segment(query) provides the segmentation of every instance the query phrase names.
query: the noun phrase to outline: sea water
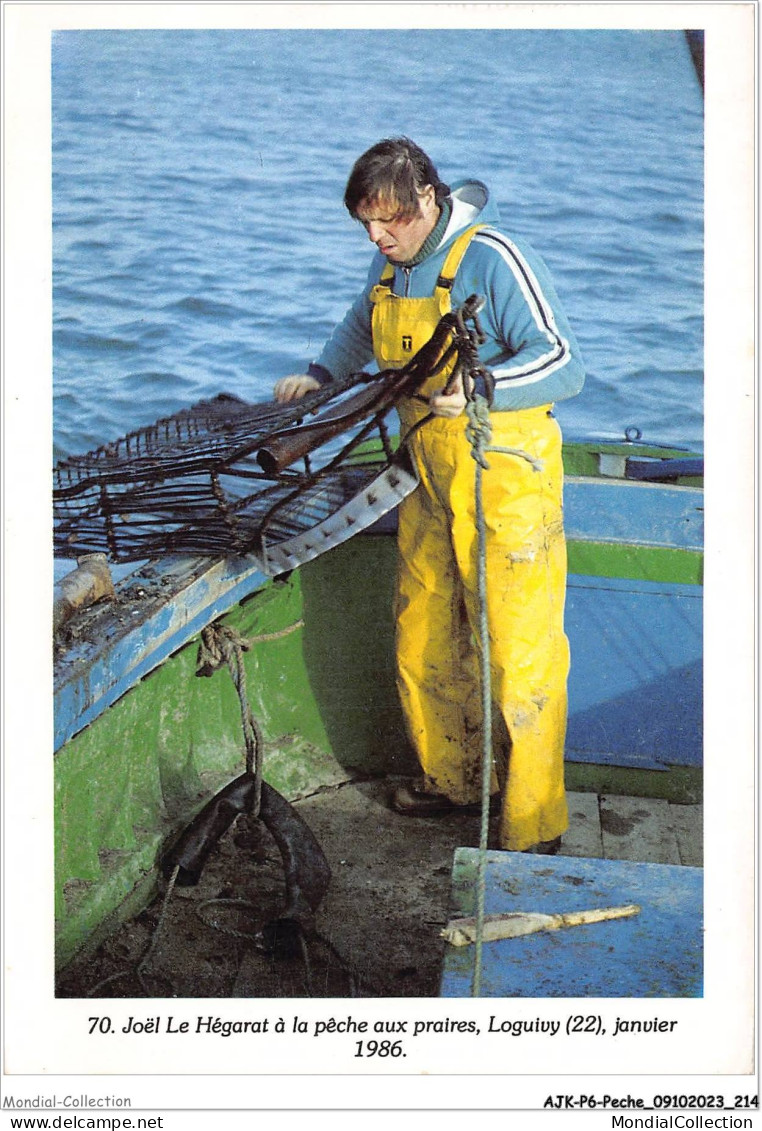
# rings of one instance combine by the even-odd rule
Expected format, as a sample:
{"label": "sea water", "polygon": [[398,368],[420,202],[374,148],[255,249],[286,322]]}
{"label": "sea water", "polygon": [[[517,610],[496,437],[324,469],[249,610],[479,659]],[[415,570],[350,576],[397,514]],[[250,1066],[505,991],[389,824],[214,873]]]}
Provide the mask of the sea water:
{"label": "sea water", "polygon": [[700,448],[702,439],[703,167],[703,98],[681,31],[575,30],[107,30],[55,32],[52,44],[54,458],[79,453],[221,391],[266,401],[277,377],[304,369],[363,284],[372,247],[340,202],[353,159],[381,137],[406,133],[430,152],[444,181],[473,176],[488,182],[507,232],[527,238],[548,264],[583,351],[588,377],[583,393],[556,410],[567,437],[623,437],[626,428],[638,427],[646,440]]}

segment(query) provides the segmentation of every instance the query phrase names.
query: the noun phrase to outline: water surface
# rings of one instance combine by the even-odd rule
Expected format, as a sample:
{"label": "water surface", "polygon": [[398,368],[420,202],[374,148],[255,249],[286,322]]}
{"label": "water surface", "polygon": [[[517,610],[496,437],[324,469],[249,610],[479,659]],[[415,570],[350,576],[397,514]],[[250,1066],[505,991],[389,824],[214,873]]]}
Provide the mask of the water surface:
{"label": "water surface", "polygon": [[582,348],[589,374],[584,393],[557,410],[567,435],[618,436],[634,424],[647,439],[694,446],[702,440],[703,111],[701,94],[681,31],[509,30],[314,31],[57,31],[53,38],[54,418],[55,456],[81,452],[223,389],[254,400],[268,399],[275,378],[304,368],[363,283],[371,247],[340,204],[353,159],[382,136],[405,132],[430,152],[446,181],[473,175],[489,183],[507,232],[527,237],[549,264]]}

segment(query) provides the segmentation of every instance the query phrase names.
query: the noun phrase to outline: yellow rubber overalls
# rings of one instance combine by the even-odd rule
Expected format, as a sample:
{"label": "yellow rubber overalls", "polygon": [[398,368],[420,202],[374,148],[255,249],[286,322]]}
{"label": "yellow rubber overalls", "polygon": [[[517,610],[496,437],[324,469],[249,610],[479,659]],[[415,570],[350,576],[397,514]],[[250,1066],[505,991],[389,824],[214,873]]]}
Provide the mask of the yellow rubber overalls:
{"label": "yellow rubber overalls", "polygon": [[[491,413],[492,445],[519,448],[543,462],[540,473],[521,457],[488,452],[482,492],[487,525],[488,618],[493,699],[505,721],[511,743],[505,775],[499,845],[517,851],[561,835],[568,825],[563,769],[569,652],[563,625],[566,573],[566,553],[562,517],[561,433],[547,405],[526,410]],[[421,483],[399,506],[399,560],[396,600],[398,686],[408,731],[430,789],[461,805],[478,802],[481,792],[482,730],[478,656],[477,539],[474,497],[475,466],[466,432],[466,415],[455,418],[434,417],[412,433],[408,441]],[[388,264],[371,294],[374,351],[379,368],[400,368],[430,337],[442,314],[450,310],[452,280],[478,225],[463,232],[450,250],[432,297],[406,298],[392,294],[393,266]],[[403,436],[429,411],[422,401],[406,397],[399,407]],[[420,391],[425,398],[443,389],[447,372],[428,380]]]}

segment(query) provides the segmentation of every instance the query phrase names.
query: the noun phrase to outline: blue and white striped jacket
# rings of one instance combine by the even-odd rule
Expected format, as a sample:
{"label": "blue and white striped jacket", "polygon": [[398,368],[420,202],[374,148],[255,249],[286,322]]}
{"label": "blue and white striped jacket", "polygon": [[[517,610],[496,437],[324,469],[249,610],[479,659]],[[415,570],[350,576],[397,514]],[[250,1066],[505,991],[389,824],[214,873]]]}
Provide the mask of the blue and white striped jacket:
{"label": "blue and white striped jacket", "polygon": [[[584,382],[584,367],[574,335],[561,308],[548,270],[540,257],[523,241],[509,237],[492,225],[498,221],[497,207],[490,201],[488,189],[481,181],[469,180],[453,185],[453,213],[440,245],[422,262],[411,268],[396,267],[393,292],[412,298],[431,295],[450,246],[461,230],[476,223],[489,224],[472,239],[459,268],[452,291],[452,305],[457,308],[470,294],[480,294],[486,301],[480,317],[487,339],[479,352],[481,362],[490,368],[495,378],[494,411],[517,410],[559,401],[578,394]],[[388,260],[378,251],[373,258],[365,287],[308,370],[321,381],[342,377],[367,366],[373,357],[370,294]]]}

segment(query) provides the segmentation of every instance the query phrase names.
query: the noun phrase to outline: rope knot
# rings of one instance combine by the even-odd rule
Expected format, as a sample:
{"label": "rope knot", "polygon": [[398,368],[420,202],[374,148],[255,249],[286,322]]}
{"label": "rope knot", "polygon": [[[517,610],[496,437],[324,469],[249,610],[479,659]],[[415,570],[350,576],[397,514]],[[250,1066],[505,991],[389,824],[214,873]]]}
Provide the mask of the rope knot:
{"label": "rope knot", "polygon": [[210,676],[216,671],[240,657],[241,653],[250,649],[251,643],[233,628],[222,624],[211,624],[202,629],[197,655],[196,676]]}
{"label": "rope knot", "polygon": [[516,447],[491,446],[492,429],[489,402],[479,394],[475,394],[467,403],[466,410],[468,421],[466,428],[466,435],[471,445],[471,457],[484,469],[490,469],[484,453],[491,452],[514,456],[523,459],[531,465],[534,471],[539,472],[543,469],[543,461],[533,456],[524,450]]}

